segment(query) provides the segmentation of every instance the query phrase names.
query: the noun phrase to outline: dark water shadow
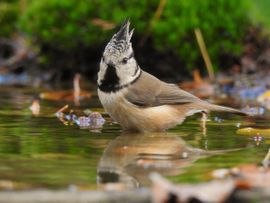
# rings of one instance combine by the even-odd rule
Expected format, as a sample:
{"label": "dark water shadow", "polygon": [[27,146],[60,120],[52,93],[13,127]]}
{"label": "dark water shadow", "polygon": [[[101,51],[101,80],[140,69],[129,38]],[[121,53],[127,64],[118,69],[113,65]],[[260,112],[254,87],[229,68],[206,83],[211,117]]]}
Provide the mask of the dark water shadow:
{"label": "dark water shadow", "polygon": [[113,183],[122,183],[128,188],[134,188],[144,185],[142,186],[150,184],[149,175],[152,172],[157,172],[164,176],[173,176],[181,174],[184,168],[190,165],[204,155],[204,150],[194,148],[190,146],[176,133],[171,133],[165,132],[163,133],[131,134],[124,133],[111,141],[105,149],[99,163],[98,168],[97,180],[98,184]]}

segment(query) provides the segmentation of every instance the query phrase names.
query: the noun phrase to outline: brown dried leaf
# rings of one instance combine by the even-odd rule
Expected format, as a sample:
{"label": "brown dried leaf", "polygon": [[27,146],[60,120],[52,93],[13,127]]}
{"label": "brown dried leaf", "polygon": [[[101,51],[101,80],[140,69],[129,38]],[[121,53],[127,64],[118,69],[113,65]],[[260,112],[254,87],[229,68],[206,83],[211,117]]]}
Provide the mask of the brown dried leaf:
{"label": "brown dried leaf", "polygon": [[[72,90],[64,90],[62,91],[58,91],[44,92],[40,94],[40,98],[43,99],[57,101],[61,100],[70,101],[74,101],[74,91]],[[89,92],[81,90],[79,96],[81,98],[90,98],[92,94]]]}
{"label": "brown dried leaf", "polygon": [[29,189],[31,186],[25,183],[21,182],[16,182],[9,180],[0,180],[0,190],[14,190],[25,189]]}
{"label": "brown dried leaf", "polygon": [[193,77],[194,81],[182,82],[184,83],[179,84],[180,88],[181,88],[192,93],[193,94],[201,98],[207,98],[213,95],[214,93],[214,89],[213,85],[208,82],[204,82],[206,81],[202,79],[198,70],[194,70],[193,73]]}
{"label": "brown dried leaf", "polygon": [[97,18],[95,18],[91,20],[91,22],[92,24],[100,27],[104,30],[109,30],[115,28],[116,26],[115,24],[104,20]]}
{"label": "brown dried leaf", "polygon": [[254,164],[246,164],[238,167],[239,172],[236,174],[234,175],[237,175],[237,179],[243,180],[247,182],[250,187],[270,187],[270,170],[262,167],[260,167]]}
{"label": "brown dried leaf", "polygon": [[209,202],[218,203],[225,202],[226,200],[231,194],[235,188],[235,182],[231,180],[217,180],[206,183],[196,184],[190,184],[174,185],[169,182],[158,174],[151,174],[151,178],[153,182],[152,193],[152,199],[154,203],[169,203],[173,197],[174,202],[178,202],[185,203],[195,199],[201,202]]}

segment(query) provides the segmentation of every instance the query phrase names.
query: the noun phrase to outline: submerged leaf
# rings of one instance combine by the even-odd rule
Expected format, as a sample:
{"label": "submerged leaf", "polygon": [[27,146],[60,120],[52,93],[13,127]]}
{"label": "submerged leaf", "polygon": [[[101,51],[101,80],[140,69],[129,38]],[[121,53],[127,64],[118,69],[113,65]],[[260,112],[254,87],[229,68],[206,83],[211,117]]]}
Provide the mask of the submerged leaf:
{"label": "submerged leaf", "polygon": [[257,100],[258,102],[269,110],[270,108],[270,90],[265,91],[263,94],[262,94],[257,97]]}
{"label": "submerged leaf", "polygon": [[31,113],[35,116],[38,116],[40,113],[40,105],[39,100],[35,99],[34,101],[33,99],[32,105],[28,108],[33,112]]}
{"label": "submerged leaf", "polygon": [[[62,91],[58,91],[44,92],[40,94],[40,98],[43,99],[56,101],[60,100],[73,101],[75,100],[74,93],[74,91],[72,90],[64,90]],[[83,91],[81,90],[79,95],[80,99],[90,98],[91,97],[91,93],[86,91]]]}

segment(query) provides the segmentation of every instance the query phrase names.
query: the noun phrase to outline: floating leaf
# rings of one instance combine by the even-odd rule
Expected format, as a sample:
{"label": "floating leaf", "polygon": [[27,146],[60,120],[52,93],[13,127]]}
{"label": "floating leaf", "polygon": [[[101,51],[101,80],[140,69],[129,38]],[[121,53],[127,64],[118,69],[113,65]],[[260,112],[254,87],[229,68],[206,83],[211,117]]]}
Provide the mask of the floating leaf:
{"label": "floating leaf", "polygon": [[0,180],[0,190],[16,190],[29,189],[31,186],[29,184],[21,182],[16,182],[9,180]]}
{"label": "floating leaf", "polygon": [[88,116],[89,115],[92,113],[92,110],[88,109],[84,109],[86,110],[83,110],[83,113]]}
{"label": "floating leaf", "polygon": [[261,188],[270,188],[270,170],[269,166],[270,162],[270,148],[262,162],[263,168],[262,166],[258,166],[255,164],[245,164],[235,167],[228,169],[220,169],[214,170],[211,175],[215,178],[227,178],[229,175],[236,183],[236,185],[238,189],[256,188],[260,187]]}
{"label": "floating leaf", "polygon": [[258,101],[261,101],[265,99],[269,99],[270,101],[270,90],[268,90],[266,91],[257,98]]}
{"label": "floating leaf", "polygon": [[263,94],[262,94],[257,97],[257,101],[261,104],[268,109],[270,109],[270,90],[265,91]]}
{"label": "floating leaf", "polygon": [[253,135],[269,136],[270,136],[270,129],[260,129],[249,127],[245,128],[242,128],[237,130],[236,133],[242,135],[255,136]]}
{"label": "floating leaf", "polygon": [[213,171],[212,174],[214,178],[226,178],[229,176],[233,178],[236,181],[237,187],[240,182],[240,186],[246,185],[245,186],[245,188],[260,187],[270,187],[270,170],[267,168],[262,167],[258,166],[255,164],[245,164],[229,169],[218,169]]}

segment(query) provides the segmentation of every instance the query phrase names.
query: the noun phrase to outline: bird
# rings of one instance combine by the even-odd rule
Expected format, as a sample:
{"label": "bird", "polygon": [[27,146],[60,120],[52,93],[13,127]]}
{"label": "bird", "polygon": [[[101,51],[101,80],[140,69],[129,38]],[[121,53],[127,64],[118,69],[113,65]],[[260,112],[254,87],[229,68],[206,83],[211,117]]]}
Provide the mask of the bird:
{"label": "bird", "polygon": [[125,20],[118,32],[115,33],[105,47],[103,54],[100,60],[97,83],[97,90],[99,99],[105,110],[113,120],[120,124],[124,131],[151,132],[160,131],[164,131],[182,123],[186,117],[190,116],[196,113],[201,113],[205,115],[211,111],[226,112],[242,115],[246,115],[245,113],[233,108],[212,104],[197,97],[181,89],[177,85],[165,82],[160,80],[156,77],[142,70],[135,58],[134,52],[131,41],[134,29],[129,30],[130,20]]}

